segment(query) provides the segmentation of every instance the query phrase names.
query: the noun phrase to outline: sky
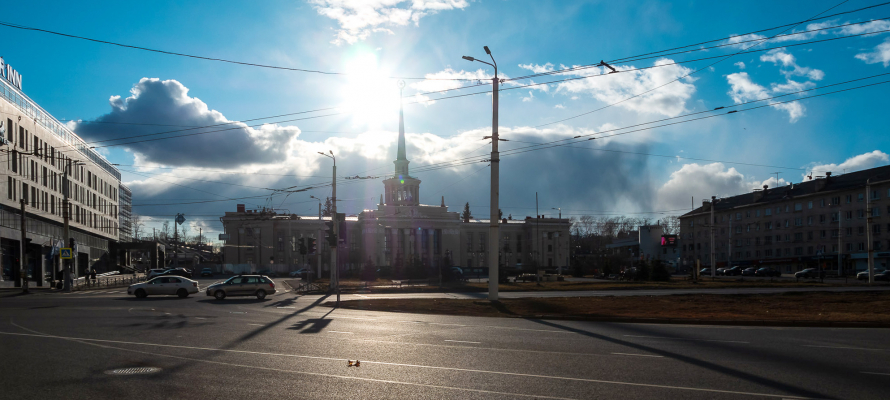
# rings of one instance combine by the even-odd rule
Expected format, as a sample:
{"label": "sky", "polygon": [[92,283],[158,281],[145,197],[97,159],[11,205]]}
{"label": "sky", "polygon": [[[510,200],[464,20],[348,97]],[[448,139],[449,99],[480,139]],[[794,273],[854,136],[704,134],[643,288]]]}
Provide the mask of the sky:
{"label": "sky", "polygon": [[[502,81],[499,96],[500,202],[505,217],[523,218],[537,213],[551,215],[623,215],[656,219],[684,213],[703,199],[736,195],[764,186],[787,185],[829,172],[839,174],[889,164],[886,110],[890,73],[890,31],[890,6],[874,0],[712,2],[689,1],[376,0],[51,2],[38,0],[5,4],[2,23],[204,58],[178,56],[0,25],[0,56],[23,76],[23,91],[117,165],[133,194],[134,212],[142,216],[148,231],[183,212],[193,234],[200,229],[211,239],[223,229],[218,218],[239,204],[301,215],[317,215],[317,200],[331,195],[332,160],[317,153],[330,151],[337,157],[338,207],[350,215],[375,207],[384,188],[381,181],[393,173],[401,95],[412,175],[421,180],[421,203],[439,206],[441,199],[455,212],[469,202],[474,218],[489,216],[490,150],[493,67],[461,59],[462,55],[490,62],[482,46],[490,47]],[[310,190],[288,193],[284,188]]]}

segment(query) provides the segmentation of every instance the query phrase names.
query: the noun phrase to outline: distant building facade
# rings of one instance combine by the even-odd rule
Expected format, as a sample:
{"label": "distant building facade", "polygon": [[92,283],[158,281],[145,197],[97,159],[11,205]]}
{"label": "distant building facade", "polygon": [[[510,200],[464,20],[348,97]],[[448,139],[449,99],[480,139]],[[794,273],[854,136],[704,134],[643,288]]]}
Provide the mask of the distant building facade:
{"label": "distant building facade", "polygon": [[[844,270],[866,270],[869,245],[873,248],[876,267],[887,267],[890,260],[890,165],[846,174],[810,177],[804,182],[776,188],[764,188],[753,192],[706,202],[700,207],[680,217],[682,245],[681,261],[690,267],[699,259],[702,266],[770,266],[787,273],[818,266],[831,270],[838,270],[838,254]],[[714,206],[715,251],[716,259],[713,264],[710,259],[710,228],[707,223]]]}
{"label": "distant building facade", "polygon": [[[389,266],[416,257],[430,268],[437,268],[447,256],[453,265],[466,268],[487,267],[489,220],[473,218],[462,220],[458,212],[449,211],[442,198],[439,206],[419,204],[421,180],[411,176],[406,152],[403,115],[400,110],[398,147],[393,175],[384,181],[384,191],[376,208],[363,211],[357,215],[346,216],[340,227],[338,254],[338,263],[342,269],[356,269],[369,260],[378,266]],[[224,262],[230,264],[300,264],[305,262],[314,267],[317,255],[303,257],[296,251],[299,238],[317,238],[318,254],[326,254],[327,248],[323,234],[328,217],[285,215],[263,210],[245,210],[242,204],[235,212],[227,212],[221,219],[225,230]],[[532,263],[548,269],[569,266],[569,219],[527,217],[521,220],[502,218],[499,229],[500,241],[498,248],[500,264],[510,267],[529,268]],[[322,257],[323,270],[328,270],[329,257]]]}

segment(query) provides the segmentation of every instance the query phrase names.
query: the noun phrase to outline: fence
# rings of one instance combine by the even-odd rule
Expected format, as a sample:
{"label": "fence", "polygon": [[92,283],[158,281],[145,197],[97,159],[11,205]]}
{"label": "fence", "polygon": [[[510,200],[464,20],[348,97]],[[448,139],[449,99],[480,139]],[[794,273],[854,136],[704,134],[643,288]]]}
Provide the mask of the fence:
{"label": "fence", "polygon": [[129,275],[123,276],[116,272],[112,272],[114,273],[102,274],[104,276],[97,276],[95,281],[82,277],[74,280],[72,287],[72,290],[86,290],[126,286],[145,281],[147,277],[136,275]]}

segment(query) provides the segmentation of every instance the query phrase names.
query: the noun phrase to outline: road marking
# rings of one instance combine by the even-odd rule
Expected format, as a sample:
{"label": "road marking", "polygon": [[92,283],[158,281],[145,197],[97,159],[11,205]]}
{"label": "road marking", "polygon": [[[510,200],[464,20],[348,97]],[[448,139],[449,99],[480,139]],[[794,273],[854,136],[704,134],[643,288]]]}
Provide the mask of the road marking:
{"label": "road marking", "polygon": [[700,341],[714,342],[733,343],[737,343],[748,344],[751,342],[741,341],[714,340],[703,339],[685,338],[659,337],[660,336],[651,336],[629,335],[622,335],[626,337],[643,338],[667,339],[676,340]]}
{"label": "road marking", "polygon": [[564,331],[520,328],[501,326],[472,325],[454,324],[444,323],[440,323],[421,321],[397,321],[395,322],[402,323],[425,324],[436,325],[457,326],[462,327],[473,327],[490,328],[494,328],[516,330],[526,331],[543,332],[553,333],[570,334],[574,334],[575,332]]}
{"label": "road marking", "polygon": [[642,354],[622,353],[614,352],[610,354],[617,355],[635,356],[648,357],[659,358],[663,358],[663,356],[653,355]]}
{"label": "road marking", "polygon": [[352,332],[336,331],[330,330],[332,331],[328,331],[328,332],[333,333],[350,334],[354,334]]}
{"label": "road marking", "polygon": [[355,294],[355,296],[361,297],[366,299],[370,299],[370,297],[359,294]]}
{"label": "road marking", "polygon": [[279,309],[294,309],[295,307],[286,306],[284,307],[276,307]]}
{"label": "road marking", "polygon": [[206,319],[208,318],[200,317],[194,317],[197,319],[203,319],[201,320]]}
{"label": "road marking", "polygon": [[259,326],[266,326],[262,324],[249,323],[249,324],[246,325]]}
{"label": "road marking", "polygon": [[330,318],[335,319],[340,319],[342,318],[347,319],[364,320],[375,321],[378,319],[374,318],[363,318],[355,317],[337,316],[333,316]]}
{"label": "road marking", "polygon": [[[683,390],[701,392],[745,395],[789,399],[809,399],[805,397],[714,389],[615,381],[519,373],[498,371],[469,369],[423,365],[368,361],[362,363],[394,366],[455,371],[510,376],[605,384],[666,389]],[[10,332],[0,332],[0,335],[35,337],[88,342],[109,343],[159,347],[236,353],[297,358],[342,362],[348,359],[339,358],[275,353],[228,349],[208,348],[139,342],[134,342],[61,336],[42,334],[34,334]],[[144,352],[129,349],[115,348],[124,351],[128,351],[167,357],[184,359],[230,366],[238,366],[279,371],[284,372],[350,379],[368,380],[378,382],[402,384],[432,387],[438,387],[433,385],[380,380],[365,378],[286,370],[263,367],[242,365],[215,361]],[[520,396],[544,398],[544,396],[514,394]],[[458,390],[480,391],[476,389],[452,388]],[[23,329],[28,329],[17,325],[13,324]],[[451,388],[442,386],[441,388]]]}
{"label": "road marking", "polygon": [[236,314],[246,314],[246,312],[231,312],[229,313]]}
{"label": "road marking", "polygon": [[443,340],[446,342],[451,342],[466,343],[477,344],[481,344],[481,342],[468,341],[454,340]]}
{"label": "road marking", "polygon": [[863,350],[874,351],[885,351],[886,349],[861,348],[856,347],[834,346],[809,345],[803,345],[801,346],[806,347],[823,348],[840,349]]}
{"label": "road marking", "polygon": [[861,371],[861,373],[865,374],[880,375],[886,376],[890,376],[890,373],[886,373],[870,372]]}

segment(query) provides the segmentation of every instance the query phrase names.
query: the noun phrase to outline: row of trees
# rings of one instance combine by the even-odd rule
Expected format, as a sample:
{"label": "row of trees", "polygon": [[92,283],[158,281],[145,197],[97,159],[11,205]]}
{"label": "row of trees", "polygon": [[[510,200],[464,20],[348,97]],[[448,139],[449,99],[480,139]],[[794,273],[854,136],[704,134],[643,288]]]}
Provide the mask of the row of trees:
{"label": "row of trees", "polygon": [[[679,234],[680,226],[679,218],[675,216],[668,216],[658,220],[645,217],[607,216],[594,216],[586,215],[577,218],[571,217],[572,226],[571,230],[573,254],[571,258],[575,275],[587,275],[595,272],[607,275],[620,273],[632,267],[644,268],[648,271],[655,267],[632,259],[629,253],[617,253],[605,246],[613,243],[617,240],[631,238],[638,230],[640,226],[653,225],[661,225],[663,233],[668,235]],[[650,280],[650,274],[638,269],[639,277],[635,275],[629,279]],[[660,273],[663,266],[658,264],[656,276],[661,277]]]}
{"label": "row of trees", "polygon": [[164,221],[161,226],[157,231],[149,232],[146,231],[145,223],[142,216],[134,214],[131,220],[131,227],[133,238],[138,239],[151,235],[156,234],[158,238],[165,239],[173,239],[175,235],[180,241],[185,244],[207,242],[207,236],[193,233],[189,224],[180,225],[175,233],[171,221]]}

